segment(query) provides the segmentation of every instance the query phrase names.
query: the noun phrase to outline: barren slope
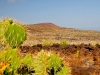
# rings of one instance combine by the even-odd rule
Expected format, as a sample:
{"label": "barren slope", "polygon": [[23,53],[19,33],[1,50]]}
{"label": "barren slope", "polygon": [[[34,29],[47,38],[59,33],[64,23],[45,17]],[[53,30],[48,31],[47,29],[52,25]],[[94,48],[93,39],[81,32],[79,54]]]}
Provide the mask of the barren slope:
{"label": "barren slope", "polygon": [[74,44],[87,43],[85,44],[89,43],[96,44],[94,43],[99,43],[100,41],[100,33],[99,31],[87,30],[82,30],[71,28],[66,28],[60,27],[52,23],[40,23],[38,24],[34,24],[26,25],[25,28],[27,29],[27,33],[28,37],[27,42],[33,43],[34,41],[34,45],[36,43],[42,43],[44,39],[45,40],[53,40],[54,43],[58,43],[62,40],[64,40],[64,39],[68,41],[69,44]]}

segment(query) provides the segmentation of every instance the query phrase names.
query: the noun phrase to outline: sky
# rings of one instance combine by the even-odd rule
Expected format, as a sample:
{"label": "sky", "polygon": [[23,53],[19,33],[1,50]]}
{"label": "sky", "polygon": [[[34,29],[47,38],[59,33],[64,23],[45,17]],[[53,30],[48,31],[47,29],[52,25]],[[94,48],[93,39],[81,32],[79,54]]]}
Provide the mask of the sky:
{"label": "sky", "polygon": [[59,26],[63,27],[72,28],[83,29],[96,30],[100,30],[100,0],[0,0],[0,18],[3,17],[11,17],[18,20],[19,21],[20,21],[24,23],[28,24],[45,23],[43,22],[47,23],[50,22],[48,23],[53,23]]}

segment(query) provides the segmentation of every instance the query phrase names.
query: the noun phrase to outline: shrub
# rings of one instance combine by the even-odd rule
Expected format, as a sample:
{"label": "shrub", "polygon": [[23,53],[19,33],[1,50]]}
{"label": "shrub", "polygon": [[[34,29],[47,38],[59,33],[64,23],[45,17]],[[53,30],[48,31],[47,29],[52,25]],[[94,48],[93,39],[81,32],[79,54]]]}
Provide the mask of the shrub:
{"label": "shrub", "polygon": [[53,45],[53,41],[51,40],[47,40],[43,42],[42,41],[42,46],[52,46]]}
{"label": "shrub", "polygon": [[60,43],[61,46],[65,46],[68,45],[67,41],[66,40],[62,40]]}

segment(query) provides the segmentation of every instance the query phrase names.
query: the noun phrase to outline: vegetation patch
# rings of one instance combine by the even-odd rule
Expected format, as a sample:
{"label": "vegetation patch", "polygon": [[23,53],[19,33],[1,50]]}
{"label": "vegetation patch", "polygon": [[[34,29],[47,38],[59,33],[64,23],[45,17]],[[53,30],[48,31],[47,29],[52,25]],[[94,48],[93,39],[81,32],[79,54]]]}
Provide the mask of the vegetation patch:
{"label": "vegetation patch", "polygon": [[[60,58],[53,54],[49,54],[49,55],[45,52],[43,51],[45,50],[41,50],[37,55],[38,56],[35,56],[31,54],[22,55],[19,50],[19,46],[26,40],[26,31],[23,26],[19,25],[21,23],[14,23],[12,19],[11,18],[9,19],[3,19],[0,23],[0,33],[1,31],[0,37],[0,41],[3,41],[1,42],[0,43],[2,45],[6,45],[3,47],[7,47],[0,50],[0,75],[33,75],[31,74],[40,75],[67,75],[70,71],[66,68],[62,62],[62,60]],[[50,43],[43,43],[43,45],[51,45],[51,40]]]}

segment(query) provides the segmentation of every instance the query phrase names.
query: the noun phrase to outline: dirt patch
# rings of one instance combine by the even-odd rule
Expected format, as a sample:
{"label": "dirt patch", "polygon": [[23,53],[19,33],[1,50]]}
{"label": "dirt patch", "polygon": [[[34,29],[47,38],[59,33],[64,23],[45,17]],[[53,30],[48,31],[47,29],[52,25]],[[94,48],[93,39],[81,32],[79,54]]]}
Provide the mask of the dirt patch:
{"label": "dirt patch", "polygon": [[21,53],[29,53],[36,54],[42,50],[42,49],[48,52],[52,52],[59,56],[59,57],[63,58],[63,61],[65,65],[71,69],[71,75],[99,75],[100,73],[100,45],[98,44],[94,46],[90,45],[92,44],[87,44],[73,45],[61,46],[58,44],[54,44],[51,46],[43,46],[40,44],[35,45],[30,47],[31,46],[20,46]]}

